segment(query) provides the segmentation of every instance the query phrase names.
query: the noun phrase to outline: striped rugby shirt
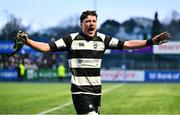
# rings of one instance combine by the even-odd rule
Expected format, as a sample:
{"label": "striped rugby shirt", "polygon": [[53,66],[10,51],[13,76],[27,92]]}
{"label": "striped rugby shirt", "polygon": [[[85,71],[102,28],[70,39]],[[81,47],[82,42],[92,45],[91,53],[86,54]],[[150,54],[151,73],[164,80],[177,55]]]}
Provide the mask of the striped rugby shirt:
{"label": "striped rugby shirt", "polygon": [[97,95],[101,95],[101,83],[100,70],[101,66],[102,58],[106,49],[118,49],[122,50],[123,48],[124,42],[119,40],[115,38],[110,37],[98,32],[96,32],[95,36],[92,38],[90,38],[82,32],[78,33],[74,33],[69,35],[69,36],[59,39],[58,40],[54,42],[50,42],[49,45],[52,52],[55,52],[63,50],[67,50],[68,52],[69,57],[68,58],[69,66],[71,70],[72,74],[71,79],[71,90],[72,94],[84,94]]}

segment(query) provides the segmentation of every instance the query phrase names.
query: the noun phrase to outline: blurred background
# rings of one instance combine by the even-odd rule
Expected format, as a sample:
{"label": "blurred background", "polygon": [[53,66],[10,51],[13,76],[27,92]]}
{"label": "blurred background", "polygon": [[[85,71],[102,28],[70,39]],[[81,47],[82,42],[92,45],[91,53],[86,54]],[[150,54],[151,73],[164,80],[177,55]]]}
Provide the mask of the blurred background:
{"label": "blurred background", "polygon": [[171,32],[171,39],[168,43],[158,46],[154,46],[136,50],[121,51],[115,50],[107,50],[102,64],[102,81],[134,82],[180,82],[180,4],[180,0],[138,0],[134,1],[130,0],[45,0],[0,0],[0,81],[59,81],[69,81],[71,74],[68,67],[67,54],[66,52],[51,53],[46,53],[38,52],[25,45],[22,50],[15,55],[9,58],[5,55],[13,51],[12,42],[14,37],[19,30],[22,30],[28,33],[29,37],[37,41],[46,42],[53,41],[73,32],[80,31],[79,17],[84,10],[96,10],[98,14],[98,31],[121,40],[125,40],[150,39],[161,32],[166,31]]}

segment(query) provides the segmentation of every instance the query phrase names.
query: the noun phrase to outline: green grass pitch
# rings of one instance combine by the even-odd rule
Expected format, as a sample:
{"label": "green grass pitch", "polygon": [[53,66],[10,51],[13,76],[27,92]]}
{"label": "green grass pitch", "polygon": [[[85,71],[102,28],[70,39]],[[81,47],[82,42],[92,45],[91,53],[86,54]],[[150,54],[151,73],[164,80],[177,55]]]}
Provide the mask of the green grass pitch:
{"label": "green grass pitch", "polygon": [[[180,114],[180,84],[176,83],[175,84],[165,83],[156,83],[152,84],[148,83],[107,83],[103,83],[103,91],[106,91],[102,95],[102,99],[101,114],[162,114]],[[62,107],[63,104],[72,103],[71,96],[70,87],[70,83],[4,83],[0,82],[0,114],[37,114],[45,112],[48,114],[75,114],[74,108],[72,104]],[[59,108],[52,110],[58,106]],[[52,111],[47,112],[48,110]]]}

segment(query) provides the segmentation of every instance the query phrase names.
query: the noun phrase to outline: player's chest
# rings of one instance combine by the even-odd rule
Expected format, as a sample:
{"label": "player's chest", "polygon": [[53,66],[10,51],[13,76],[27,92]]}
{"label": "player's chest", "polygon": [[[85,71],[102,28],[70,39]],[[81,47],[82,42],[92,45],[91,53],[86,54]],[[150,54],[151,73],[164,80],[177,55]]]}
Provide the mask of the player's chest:
{"label": "player's chest", "polygon": [[103,42],[101,41],[92,41],[80,40],[76,40],[72,42],[71,46],[71,50],[93,50],[100,51],[104,51],[105,47]]}

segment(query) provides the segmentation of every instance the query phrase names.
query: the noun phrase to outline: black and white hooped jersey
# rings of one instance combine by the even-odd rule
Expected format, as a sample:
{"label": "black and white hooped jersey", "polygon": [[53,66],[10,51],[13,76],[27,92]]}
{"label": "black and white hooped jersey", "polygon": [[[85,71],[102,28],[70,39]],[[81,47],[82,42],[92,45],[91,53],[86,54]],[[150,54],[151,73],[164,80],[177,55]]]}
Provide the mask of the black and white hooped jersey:
{"label": "black and white hooped jersey", "polygon": [[67,50],[68,51],[69,59],[68,58],[69,66],[70,68],[72,73],[71,82],[71,90],[72,94],[86,94],[97,95],[101,95],[101,83],[100,70],[101,66],[102,58],[106,49],[117,49],[122,50],[123,48],[124,42],[119,40],[115,38],[110,37],[98,32],[96,33],[95,37],[91,38],[88,38],[84,33],[80,32],[81,33],[74,33],[69,35],[69,36],[59,39],[58,40],[54,42],[50,42],[49,44],[51,51],[55,52],[63,50]]}

